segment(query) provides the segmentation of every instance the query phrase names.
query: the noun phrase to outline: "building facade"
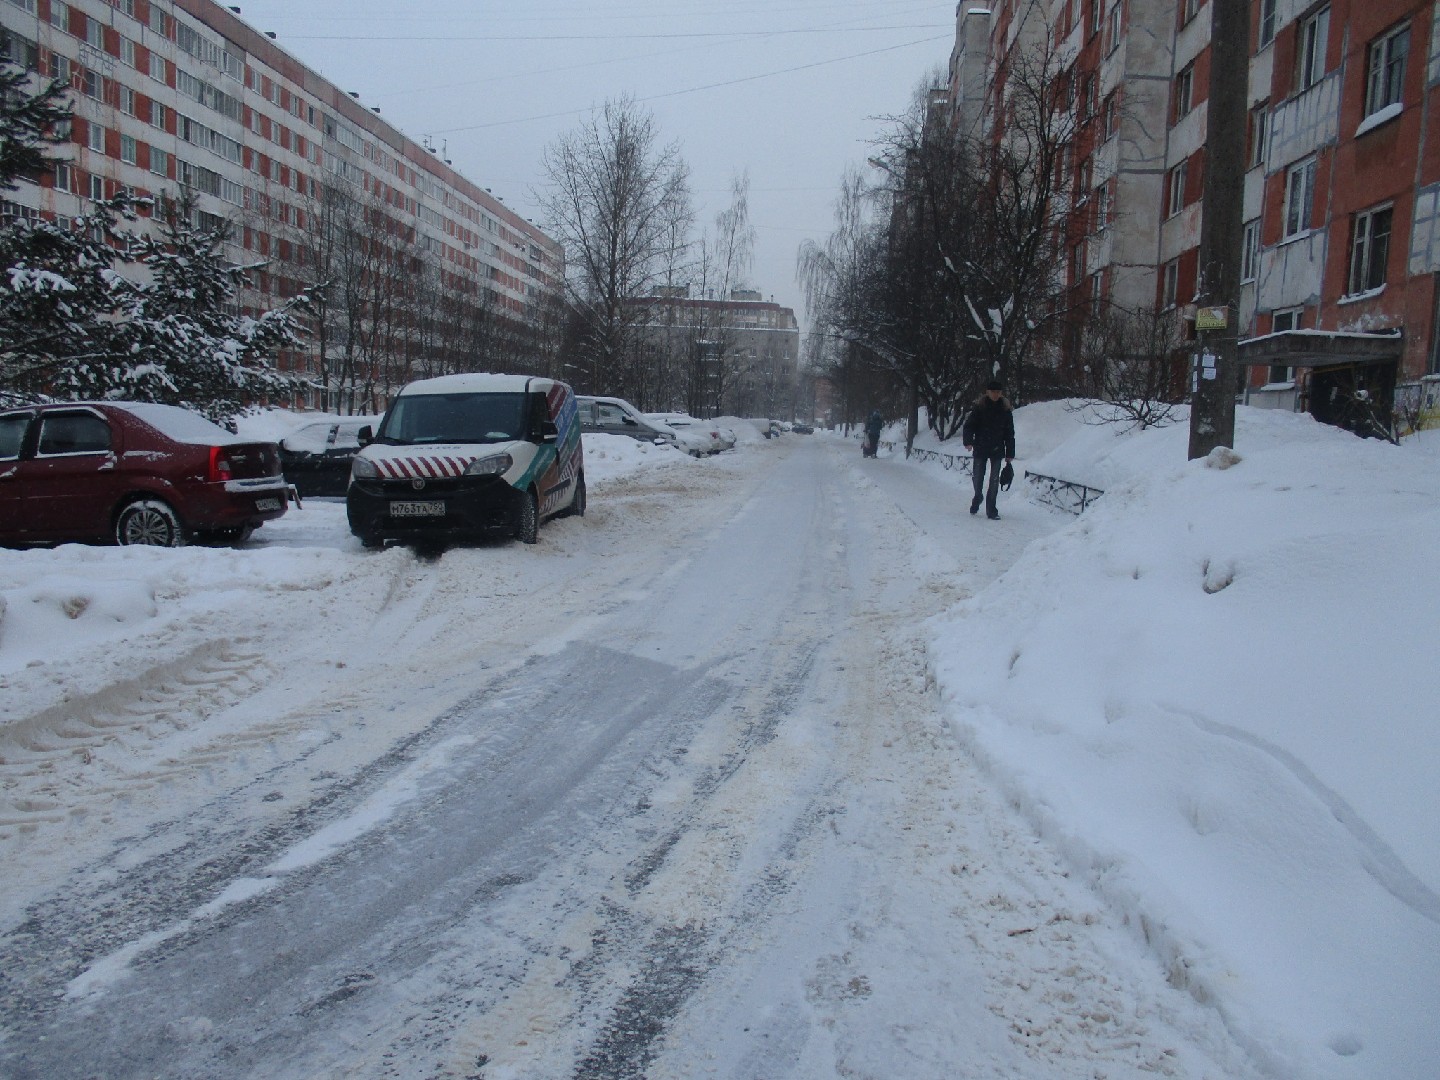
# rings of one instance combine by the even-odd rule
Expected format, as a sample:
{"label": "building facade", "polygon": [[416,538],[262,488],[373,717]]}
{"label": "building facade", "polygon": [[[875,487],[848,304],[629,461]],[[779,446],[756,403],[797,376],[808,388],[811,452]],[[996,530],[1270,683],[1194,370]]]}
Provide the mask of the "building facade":
{"label": "building facade", "polygon": [[[1437,304],[1440,300],[1440,26],[1435,3],[1421,0],[1323,0],[1252,0],[1240,332],[1247,398],[1253,403],[1308,411],[1327,421],[1356,427],[1356,411],[1388,413],[1393,402],[1402,425],[1435,403],[1440,367]],[[1194,318],[1206,169],[1206,133],[1212,13],[1208,0],[1001,0],[986,7],[969,0],[959,4],[949,90],[954,124],[966,130],[1004,132],[1004,58],[1028,43],[1020,28],[1043,25],[1053,47],[1049,74],[1058,106],[1072,111],[1075,136],[1069,151],[1065,278],[1074,311],[1149,311],[1173,316],[1180,338]],[[977,89],[977,65],[987,70],[984,94]]]}
{"label": "building facade", "polygon": [[677,383],[684,400],[671,403],[700,416],[728,415],[794,419],[797,406],[797,376],[800,341],[799,324],[793,309],[763,299],[757,290],[733,290],[727,298],[691,298],[686,287],[657,288],[655,295],[640,303],[645,311],[636,324],[641,347],[651,367],[685,373]]}
{"label": "building facade", "polygon": [[70,146],[52,171],[6,195],[4,216],[80,217],[89,201],[112,197],[122,188],[147,196],[183,197],[196,224],[231,223],[229,258],[258,268],[238,301],[246,311],[270,310],[318,282],[326,282],[306,349],[280,356],[280,367],[303,375],[310,388],[298,404],[348,412],[381,408],[388,393],[414,376],[493,365],[486,343],[505,343],[512,353],[497,360],[541,368],[544,325],[560,296],[564,261],[559,244],[452,168],[432,148],[418,144],[219,4],[204,0],[0,0],[0,54],[11,63],[68,83],[74,108]]}

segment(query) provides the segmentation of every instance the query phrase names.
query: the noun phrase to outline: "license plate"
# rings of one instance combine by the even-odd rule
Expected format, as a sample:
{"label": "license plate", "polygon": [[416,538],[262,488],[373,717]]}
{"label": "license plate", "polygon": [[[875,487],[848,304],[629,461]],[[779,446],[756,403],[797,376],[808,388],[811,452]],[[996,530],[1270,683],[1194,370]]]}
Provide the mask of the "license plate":
{"label": "license plate", "polygon": [[441,500],[427,500],[425,501],[392,501],[389,505],[389,512],[391,516],[400,517],[420,517],[441,516],[445,515],[445,502]]}
{"label": "license plate", "polygon": [[256,510],[262,512],[267,512],[281,509],[282,503],[279,498],[262,498],[256,500]]}

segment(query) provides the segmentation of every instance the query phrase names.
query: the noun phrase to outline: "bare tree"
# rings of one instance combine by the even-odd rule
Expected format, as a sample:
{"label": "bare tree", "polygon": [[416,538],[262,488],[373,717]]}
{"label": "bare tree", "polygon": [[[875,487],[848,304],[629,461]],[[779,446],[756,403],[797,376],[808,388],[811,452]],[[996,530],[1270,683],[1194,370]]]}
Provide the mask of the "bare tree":
{"label": "bare tree", "polygon": [[1087,401],[1075,407],[1089,422],[1121,424],[1138,428],[1162,427],[1175,422],[1175,410],[1185,399],[1187,366],[1184,361],[1178,324],[1172,313],[1149,310],[1131,311],[1113,307],[1091,314],[1084,328],[1080,351]]}
{"label": "bare tree", "polygon": [[660,145],[655,119],[628,97],[608,102],[577,129],[564,134],[546,150],[543,163],[549,187],[535,197],[547,214],[551,230],[566,249],[569,294],[581,328],[574,380],[585,388],[626,394],[644,382],[636,325],[649,317],[647,305],[637,303],[661,283],[678,239],[687,231],[677,225],[691,216],[687,168],[675,143]]}

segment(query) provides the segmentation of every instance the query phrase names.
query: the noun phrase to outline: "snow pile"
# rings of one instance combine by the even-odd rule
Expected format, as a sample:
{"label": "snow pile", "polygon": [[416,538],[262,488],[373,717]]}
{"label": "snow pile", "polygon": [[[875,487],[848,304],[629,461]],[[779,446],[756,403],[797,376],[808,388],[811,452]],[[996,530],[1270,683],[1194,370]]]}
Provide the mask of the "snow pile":
{"label": "snow pile", "polygon": [[[1232,1030],[1281,1076],[1348,1078],[1433,1076],[1440,1053],[1440,973],[1440,725],[1428,686],[1440,615],[1429,588],[1440,531],[1440,439],[1392,447],[1280,412],[1240,409],[1237,455],[1186,463],[1187,424],[1143,432],[1080,424],[1027,468],[1107,489],[1082,519],[1031,546],[1008,573],[933,626],[936,677],[963,743],[1003,782],[1037,827],[1165,960],[1173,982],[1216,1004]],[[1054,404],[1018,411],[1021,453],[1027,428],[1055,432]]]}

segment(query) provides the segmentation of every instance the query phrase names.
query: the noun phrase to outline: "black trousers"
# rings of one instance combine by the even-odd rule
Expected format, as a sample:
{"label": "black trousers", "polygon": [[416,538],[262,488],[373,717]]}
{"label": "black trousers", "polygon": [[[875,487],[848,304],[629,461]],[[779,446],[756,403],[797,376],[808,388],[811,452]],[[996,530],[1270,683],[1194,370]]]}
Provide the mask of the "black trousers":
{"label": "black trousers", "polygon": [[[974,454],[972,465],[972,476],[974,491],[973,507],[981,502],[983,490],[987,515],[998,515],[997,502],[1001,470],[1003,466],[1003,452],[985,455],[977,449]],[[988,487],[986,483],[987,463],[989,472]]]}

